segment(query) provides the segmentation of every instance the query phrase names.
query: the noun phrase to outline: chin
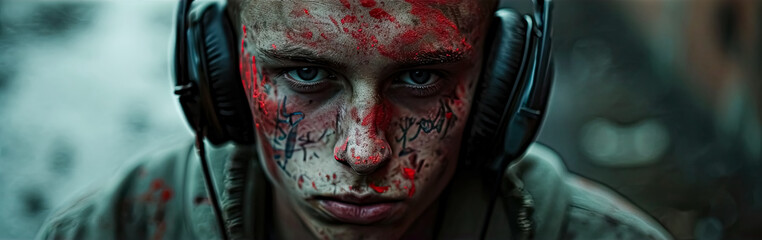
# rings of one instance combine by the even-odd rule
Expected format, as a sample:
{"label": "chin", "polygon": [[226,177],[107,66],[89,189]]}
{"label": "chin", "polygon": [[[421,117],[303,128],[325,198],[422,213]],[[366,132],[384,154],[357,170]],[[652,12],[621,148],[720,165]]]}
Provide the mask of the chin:
{"label": "chin", "polygon": [[312,224],[309,224],[314,236],[315,236],[319,239],[399,239],[404,233],[404,227],[392,225],[363,225],[337,224],[316,222]]}

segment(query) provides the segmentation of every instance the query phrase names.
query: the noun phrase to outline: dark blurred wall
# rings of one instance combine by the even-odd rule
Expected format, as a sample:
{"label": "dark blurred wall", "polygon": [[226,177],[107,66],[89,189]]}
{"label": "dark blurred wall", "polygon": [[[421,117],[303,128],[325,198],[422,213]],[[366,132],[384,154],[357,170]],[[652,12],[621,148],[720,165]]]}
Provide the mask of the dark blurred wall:
{"label": "dark blurred wall", "polygon": [[170,1],[149,1],[143,2],[121,1],[19,1],[0,1],[0,197],[0,239],[31,239],[51,210],[72,198],[106,183],[116,170],[141,151],[167,139],[171,135],[189,135],[175,106],[169,83],[167,51],[174,2]]}
{"label": "dark blurred wall", "polygon": [[[759,227],[762,220],[762,181],[760,161],[760,95],[759,83],[760,11],[760,1],[700,1],[557,1],[554,50],[557,74],[549,114],[539,140],[560,152],[570,170],[601,182],[630,199],[653,215],[679,239],[762,239]],[[522,2],[509,1],[506,5],[523,5]]]}

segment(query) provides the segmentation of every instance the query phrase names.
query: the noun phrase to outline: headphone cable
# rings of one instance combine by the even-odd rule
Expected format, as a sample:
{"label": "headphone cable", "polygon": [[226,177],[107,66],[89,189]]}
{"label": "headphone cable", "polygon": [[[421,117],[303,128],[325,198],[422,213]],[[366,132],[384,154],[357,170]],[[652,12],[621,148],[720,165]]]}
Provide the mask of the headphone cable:
{"label": "headphone cable", "polygon": [[220,228],[223,240],[228,240],[229,238],[227,233],[227,229],[225,224],[217,194],[216,188],[213,182],[212,175],[210,169],[209,164],[206,157],[204,141],[204,136],[203,132],[206,130],[204,126],[200,124],[196,132],[196,139],[195,143],[198,155],[199,155],[206,187],[208,197],[209,197],[217,221]]}

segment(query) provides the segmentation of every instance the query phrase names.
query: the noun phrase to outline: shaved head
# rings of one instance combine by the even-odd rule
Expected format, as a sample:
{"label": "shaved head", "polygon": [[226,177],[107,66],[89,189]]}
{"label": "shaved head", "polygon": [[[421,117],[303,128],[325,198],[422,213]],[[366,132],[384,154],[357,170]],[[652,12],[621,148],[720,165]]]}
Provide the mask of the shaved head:
{"label": "shaved head", "polygon": [[[237,26],[240,25],[242,18],[250,17],[255,15],[257,7],[261,4],[270,4],[280,2],[280,0],[228,0],[228,12],[232,22]],[[400,0],[396,1],[378,1],[381,2],[389,2],[385,4],[396,4],[408,2],[446,2],[450,3],[465,2],[477,2],[483,11],[480,13],[487,17],[497,10],[500,0],[449,0],[451,1],[443,0],[423,0],[403,1]],[[357,0],[337,0],[333,1],[329,0],[325,1],[311,1],[297,0],[297,2],[324,2],[328,5],[346,6],[345,3],[351,3]],[[363,3],[368,1],[359,1]],[[236,31],[240,31],[240,29],[236,29]]]}

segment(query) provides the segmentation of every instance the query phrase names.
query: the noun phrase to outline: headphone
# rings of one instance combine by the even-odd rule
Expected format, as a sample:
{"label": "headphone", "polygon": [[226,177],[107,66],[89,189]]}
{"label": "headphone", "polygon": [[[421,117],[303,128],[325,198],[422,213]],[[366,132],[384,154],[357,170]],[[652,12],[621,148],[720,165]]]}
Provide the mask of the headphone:
{"label": "headphone", "polygon": [[[462,142],[459,167],[479,171],[491,193],[490,203],[481,236],[484,237],[505,170],[512,161],[522,156],[537,136],[547,108],[553,73],[551,66],[552,0],[534,0],[534,16],[526,15],[522,16],[513,10],[503,9],[496,11],[490,30],[484,53],[485,61]],[[176,16],[175,43],[173,55],[174,92],[177,96],[187,121],[196,134],[197,149],[201,158],[207,189],[221,229],[229,229],[224,221],[204,153],[204,138],[216,145],[232,141],[239,144],[252,144],[256,140],[253,119],[240,78],[234,30],[226,11],[226,2],[222,0],[205,1],[181,0]],[[519,207],[513,210],[518,219],[512,222],[513,233],[528,237],[532,237],[531,200],[525,192],[519,195]],[[223,238],[227,238],[227,231],[222,230]]]}

